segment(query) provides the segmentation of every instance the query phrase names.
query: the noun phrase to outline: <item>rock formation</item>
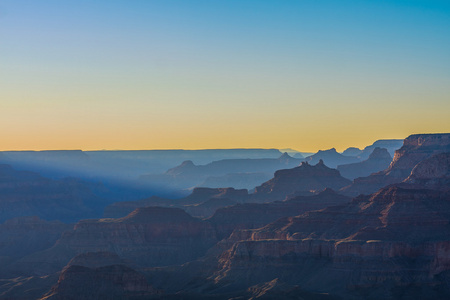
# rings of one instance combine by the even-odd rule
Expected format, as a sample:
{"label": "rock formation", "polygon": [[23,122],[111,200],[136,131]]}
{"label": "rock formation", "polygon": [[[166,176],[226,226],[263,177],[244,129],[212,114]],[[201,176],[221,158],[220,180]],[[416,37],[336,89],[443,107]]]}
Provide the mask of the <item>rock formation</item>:
{"label": "rock formation", "polygon": [[333,149],[325,150],[321,150],[319,151],[315,154],[306,158],[305,161],[309,163],[310,164],[316,164],[321,160],[328,166],[332,168],[336,168],[339,165],[353,163],[358,162],[361,160],[356,157],[352,156],[346,156],[341,154],[337,152],[335,148],[331,148]]}
{"label": "rock formation", "polygon": [[318,211],[312,211],[296,217],[284,218],[259,229],[234,232],[229,239],[229,250],[222,253],[218,259],[219,268],[213,277],[218,287],[226,282],[227,289],[239,289],[275,278],[305,287],[310,291],[329,293],[346,298],[383,299],[396,299],[401,295],[409,299],[443,299],[450,296],[449,274],[450,268],[450,197],[449,193],[404,186],[400,187],[394,185],[381,190],[371,196],[360,196],[348,204],[331,207]]}
{"label": "rock formation", "polygon": [[304,162],[298,167],[291,169],[280,170],[274,173],[274,178],[255,188],[255,192],[252,196],[252,201],[257,202],[267,202],[275,200],[282,200],[289,195],[299,191],[322,190],[326,188],[330,188],[337,190],[345,186],[349,185],[351,181],[342,177],[338,171],[327,167],[321,159],[315,166],[310,165],[306,162]]}
{"label": "rock formation", "polygon": [[[108,213],[119,218],[89,219],[78,221],[74,227],[55,221],[45,221],[36,217],[23,217],[9,220],[0,225],[0,299],[68,299],[74,296],[78,299],[362,299],[450,299],[450,134],[408,136],[387,169],[364,178],[356,179],[353,184],[321,161],[315,166],[305,163],[292,169],[278,170],[272,179],[257,187],[254,194],[248,194],[247,190],[197,188],[188,196],[180,199],[148,198],[141,201],[123,202],[110,206]],[[79,189],[60,181],[51,180],[29,172],[21,173],[3,165],[0,169],[0,191],[4,191],[0,203],[24,203],[33,207],[24,195],[37,196],[52,209],[73,208],[67,203],[58,196],[76,194]],[[350,199],[339,192],[369,191],[379,187],[376,191]],[[388,158],[387,151],[378,148],[370,158]],[[74,204],[89,208],[84,199],[69,198]],[[187,211],[196,216],[206,217],[215,211],[212,217],[205,219],[193,218]],[[61,192],[52,199],[48,190]],[[329,188],[338,189],[350,185],[336,192]],[[9,212],[7,205],[2,212]],[[291,160],[286,155],[282,160]]]}
{"label": "rock formation", "polygon": [[368,158],[375,148],[386,148],[389,153],[391,157],[393,157],[395,153],[395,151],[401,148],[403,144],[403,139],[386,139],[382,140],[379,140],[375,141],[372,145],[365,147],[359,155],[357,155],[361,160],[365,160]]}
{"label": "rock formation", "polygon": [[339,165],[337,168],[343,177],[353,180],[355,178],[368,176],[373,173],[379,172],[386,169],[391,164],[392,158],[386,148],[380,148],[376,147],[370,155],[368,159],[361,162],[351,164]]}
{"label": "rock formation", "polygon": [[450,134],[419,134],[415,135],[412,135],[405,139],[402,147],[395,152],[394,158],[389,167],[385,170],[371,175],[367,177],[356,178],[351,185],[342,189],[342,192],[354,196],[361,194],[370,194],[387,185],[401,182],[408,177],[415,166],[420,162],[438,153],[450,152]]}
{"label": "rock formation", "polygon": [[422,161],[415,166],[410,175],[404,182],[417,185],[422,186],[429,188],[437,189],[450,190],[450,151],[445,153],[435,154],[429,158]]}

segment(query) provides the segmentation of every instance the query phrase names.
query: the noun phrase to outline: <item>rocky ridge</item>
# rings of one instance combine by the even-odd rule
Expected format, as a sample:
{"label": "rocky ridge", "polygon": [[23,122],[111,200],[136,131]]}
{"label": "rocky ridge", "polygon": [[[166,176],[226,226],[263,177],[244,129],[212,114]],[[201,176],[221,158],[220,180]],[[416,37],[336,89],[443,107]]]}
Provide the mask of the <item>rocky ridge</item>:
{"label": "rocky ridge", "polygon": [[380,148],[376,147],[370,155],[368,159],[360,162],[356,163],[341,165],[337,166],[337,169],[341,174],[344,177],[352,180],[359,177],[363,177],[368,176],[373,173],[379,172],[386,169],[391,164],[392,158],[386,148]]}

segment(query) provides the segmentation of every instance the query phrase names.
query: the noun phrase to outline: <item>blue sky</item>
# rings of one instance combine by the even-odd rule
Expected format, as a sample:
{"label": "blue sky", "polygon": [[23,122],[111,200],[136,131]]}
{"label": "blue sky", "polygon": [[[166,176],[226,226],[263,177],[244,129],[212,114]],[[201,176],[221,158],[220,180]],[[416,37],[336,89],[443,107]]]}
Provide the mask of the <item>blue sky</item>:
{"label": "blue sky", "polygon": [[411,133],[450,131],[450,3],[446,1],[130,1],[0,1],[0,132],[5,138],[0,147],[6,149],[184,148],[291,147],[306,151],[331,147],[362,146],[378,138],[402,138]]}

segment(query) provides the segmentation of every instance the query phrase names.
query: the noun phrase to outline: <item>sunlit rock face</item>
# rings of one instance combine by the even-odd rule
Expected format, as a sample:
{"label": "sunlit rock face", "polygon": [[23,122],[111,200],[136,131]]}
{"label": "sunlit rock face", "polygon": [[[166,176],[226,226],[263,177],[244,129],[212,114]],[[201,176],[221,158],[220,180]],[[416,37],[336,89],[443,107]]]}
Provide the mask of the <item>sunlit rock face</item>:
{"label": "sunlit rock face", "polygon": [[418,185],[423,186],[430,188],[448,190],[450,189],[450,152],[436,154],[427,159],[426,159],[415,166],[410,175],[404,182]]}
{"label": "sunlit rock face", "polygon": [[416,135],[412,135],[405,139],[402,147],[395,152],[394,158],[389,167],[385,170],[367,177],[358,178],[354,180],[353,184],[342,189],[344,193],[355,196],[361,194],[370,194],[387,185],[401,182],[408,177],[415,166],[420,162],[436,154],[447,152],[450,152],[450,134],[420,134]]}

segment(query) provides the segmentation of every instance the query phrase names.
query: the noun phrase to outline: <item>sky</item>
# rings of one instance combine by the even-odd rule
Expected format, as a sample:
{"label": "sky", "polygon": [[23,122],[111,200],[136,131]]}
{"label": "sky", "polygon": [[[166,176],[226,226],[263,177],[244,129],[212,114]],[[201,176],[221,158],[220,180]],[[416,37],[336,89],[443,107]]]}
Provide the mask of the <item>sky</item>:
{"label": "sky", "polygon": [[82,149],[87,150],[112,149],[293,148],[302,151],[315,151],[334,147],[341,151],[350,146],[363,147],[379,139],[404,138],[413,133],[450,132],[450,1],[418,0],[378,1],[274,0],[180,1],[168,0],[98,1],[84,0],[0,0],[0,150]]}

